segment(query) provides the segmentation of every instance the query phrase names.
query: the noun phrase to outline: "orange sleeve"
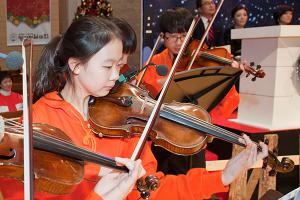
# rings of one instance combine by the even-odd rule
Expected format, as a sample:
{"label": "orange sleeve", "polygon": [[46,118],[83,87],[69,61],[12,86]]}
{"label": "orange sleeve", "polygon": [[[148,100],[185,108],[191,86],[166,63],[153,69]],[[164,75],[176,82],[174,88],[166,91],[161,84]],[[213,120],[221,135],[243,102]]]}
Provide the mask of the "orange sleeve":
{"label": "orange sleeve", "polygon": [[200,168],[194,168],[189,171],[186,175],[163,175],[163,173],[157,173],[158,177],[160,177],[160,186],[158,190],[154,192],[152,192],[151,197],[153,197],[157,200],[170,199],[175,200],[198,200],[208,198],[213,194],[219,192],[224,192],[228,190],[228,187],[226,187],[222,184],[221,177],[222,171],[214,172],[208,172],[204,169]]}
{"label": "orange sleeve", "polygon": [[[222,171],[209,172],[204,169],[200,168],[196,168],[192,169],[185,175],[165,175],[161,172],[156,172],[157,162],[150,148],[152,142],[148,142],[145,146],[143,151],[141,155],[143,166],[146,171],[146,176],[151,174],[157,176],[160,180],[160,185],[157,191],[151,192],[151,196],[150,199],[161,200],[169,199],[176,200],[198,200],[211,197],[212,194],[219,192],[224,192],[228,190],[228,187],[224,186],[221,179]],[[135,145],[139,138],[132,138],[130,144],[126,150],[128,154],[134,149]],[[134,200],[140,197],[139,192],[135,189],[129,194],[128,199]]]}
{"label": "orange sleeve", "polygon": [[[147,89],[153,98],[155,98],[157,96],[160,91],[162,87],[157,81],[158,80],[162,78],[161,76],[157,75],[156,70],[154,66],[149,66],[151,67],[148,67],[145,73],[142,81],[142,85]],[[137,79],[138,81],[141,75],[141,74],[138,77],[137,75]]]}
{"label": "orange sleeve", "polygon": [[[149,66],[146,71],[142,81],[142,85],[149,91],[150,95],[155,99],[160,92],[162,88],[162,85],[158,83],[158,80],[165,78],[167,76],[161,76],[157,74],[156,69],[154,66]],[[165,50],[158,54],[154,55],[150,62],[159,65],[163,65],[168,68],[170,69],[172,66],[172,61],[168,53],[168,49],[165,49]],[[138,81],[141,75],[141,74],[137,77],[137,79]]]}
{"label": "orange sleeve", "polygon": [[103,198],[98,195],[98,194],[93,191],[90,193],[89,194],[85,199],[86,200],[103,200]]}

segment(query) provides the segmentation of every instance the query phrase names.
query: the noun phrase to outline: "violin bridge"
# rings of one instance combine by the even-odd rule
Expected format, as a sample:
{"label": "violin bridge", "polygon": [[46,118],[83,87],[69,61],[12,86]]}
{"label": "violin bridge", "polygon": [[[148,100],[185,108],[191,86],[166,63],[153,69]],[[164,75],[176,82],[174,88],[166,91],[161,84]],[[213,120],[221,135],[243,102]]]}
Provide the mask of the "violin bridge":
{"label": "violin bridge", "polygon": [[141,107],[140,113],[142,114],[143,113],[145,108],[148,101],[147,98],[148,98],[147,95],[144,99],[143,103]]}

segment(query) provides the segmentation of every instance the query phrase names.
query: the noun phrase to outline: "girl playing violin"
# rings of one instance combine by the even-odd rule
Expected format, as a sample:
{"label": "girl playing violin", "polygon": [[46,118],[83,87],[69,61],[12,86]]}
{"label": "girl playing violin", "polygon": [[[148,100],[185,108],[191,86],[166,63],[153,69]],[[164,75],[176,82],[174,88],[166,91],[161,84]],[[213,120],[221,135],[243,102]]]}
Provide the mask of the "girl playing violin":
{"label": "girl playing violin", "polygon": [[[129,158],[133,152],[139,137],[134,137],[129,139],[107,138],[98,138],[92,133],[87,121],[87,111],[89,96],[101,97],[107,95],[119,76],[120,64],[123,56],[122,33],[114,22],[105,19],[93,17],[83,17],[77,21],[73,22],[64,35],[53,39],[45,48],[42,54],[37,71],[34,92],[36,102],[33,107],[33,122],[47,123],[62,130],[73,140],[76,145],[113,157]],[[151,199],[201,199],[209,197],[212,193],[227,190],[227,186],[243,171],[267,155],[267,146],[262,143],[263,152],[257,152],[257,146],[245,135],[243,143],[248,147],[237,156],[229,161],[223,172],[208,172],[203,169],[197,168],[190,170],[186,175],[174,176],[166,176],[162,173],[156,171],[157,163],[148,145],[146,145],[141,155],[141,162],[118,158],[117,161],[129,168],[129,173],[118,173],[90,164],[86,165],[84,179],[72,194],[52,197],[54,199],[125,199],[139,199],[139,194],[134,187],[134,182],[144,174],[143,168],[149,174],[154,174],[160,178],[160,187],[151,195]],[[6,181],[1,179],[1,188],[6,199],[20,198],[21,190],[14,181],[3,183]],[[47,198],[52,198],[42,193],[36,197]]]}
{"label": "girl playing violin", "polygon": [[[86,121],[86,108],[89,95],[100,96],[106,95],[119,77],[120,61],[122,57],[122,37],[121,32],[117,26],[109,20],[99,19],[95,17],[87,17],[74,22],[68,29],[64,36],[53,38],[43,51],[40,59],[38,68],[35,76],[34,95],[35,101],[38,100],[33,107],[33,122],[36,123],[40,122],[50,124],[63,130],[72,140],[77,145],[96,152],[102,152],[108,155],[113,156],[118,155],[124,157],[130,157],[126,150],[133,148],[130,143],[126,141],[122,141],[111,143],[110,139],[98,140],[91,132]],[[78,186],[72,194],[66,195],[56,196],[40,192],[35,194],[37,199],[101,199],[100,196],[104,199],[122,199],[126,197],[135,184],[136,180],[145,173],[140,160],[134,162],[124,158],[116,158],[116,161],[125,165],[130,170],[129,174],[107,173],[108,170],[95,165],[89,164],[85,164],[85,174],[84,179]],[[23,184],[19,181],[7,179],[1,179],[0,186],[2,192],[5,199],[23,199]],[[99,182],[99,176],[104,176]],[[121,146],[116,149],[113,145]]]}

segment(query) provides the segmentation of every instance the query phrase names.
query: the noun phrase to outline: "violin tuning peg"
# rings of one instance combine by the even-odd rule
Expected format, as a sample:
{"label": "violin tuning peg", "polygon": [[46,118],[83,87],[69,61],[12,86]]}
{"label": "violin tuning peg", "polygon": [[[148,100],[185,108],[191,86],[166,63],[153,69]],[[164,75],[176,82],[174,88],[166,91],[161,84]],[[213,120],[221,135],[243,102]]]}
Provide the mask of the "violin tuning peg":
{"label": "violin tuning peg", "polygon": [[150,195],[150,192],[144,184],[142,179],[138,179],[137,184],[137,188],[140,193],[140,197],[143,199],[149,199]]}
{"label": "violin tuning peg", "polygon": [[258,70],[262,68],[261,65],[257,65],[256,69]]}
{"label": "violin tuning peg", "polygon": [[246,76],[246,78],[249,77],[250,73],[247,73]]}
{"label": "violin tuning peg", "polygon": [[280,162],[283,167],[284,170],[286,171],[290,171],[294,169],[294,163],[291,159],[287,157],[283,157],[281,161],[282,162]]}
{"label": "violin tuning peg", "polygon": [[276,170],[273,169],[269,171],[269,176],[275,176],[277,174]]}
{"label": "violin tuning peg", "polygon": [[279,149],[280,148],[276,147],[273,149],[273,153],[277,156],[279,151]]}
{"label": "violin tuning peg", "polygon": [[255,76],[250,80],[255,81],[256,81],[256,76]]}
{"label": "violin tuning peg", "polygon": [[269,140],[266,138],[264,141],[264,142],[267,146],[269,144]]}
{"label": "violin tuning peg", "polygon": [[250,62],[250,66],[253,67],[255,64],[255,62]]}
{"label": "violin tuning peg", "polygon": [[268,164],[268,159],[266,158],[264,158],[263,161],[262,169],[266,169]]}
{"label": "violin tuning peg", "polygon": [[145,180],[146,185],[149,190],[154,191],[159,187],[159,181],[158,177],[157,177],[153,175],[150,175],[146,177]]}
{"label": "violin tuning peg", "polygon": [[149,199],[150,195],[150,192],[148,191],[142,191],[141,194],[140,194],[142,199]]}

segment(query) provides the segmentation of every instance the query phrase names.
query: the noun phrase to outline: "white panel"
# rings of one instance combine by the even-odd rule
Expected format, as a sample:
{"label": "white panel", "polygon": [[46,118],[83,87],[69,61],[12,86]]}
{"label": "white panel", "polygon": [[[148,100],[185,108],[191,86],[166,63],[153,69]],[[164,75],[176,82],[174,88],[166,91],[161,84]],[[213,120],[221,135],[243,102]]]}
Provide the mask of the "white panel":
{"label": "white panel", "polygon": [[238,112],[238,118],[234,121],[238,123],[245,124],[256,127],[274,130],[300,128],[300,96],[286,97],[277,97],[275,98],[264,96],[251,95],[241,94],[241,101]]}
{"label": "white panel", "polygon": [[291,37],[300,36],[300,25],[287,25],[283,26],[272,26],[258,27],[250,28],[236,29],[232,29],[231,34],[231,38],[234,39],[238,39],[257,38],[261,38],[280,37]]}

